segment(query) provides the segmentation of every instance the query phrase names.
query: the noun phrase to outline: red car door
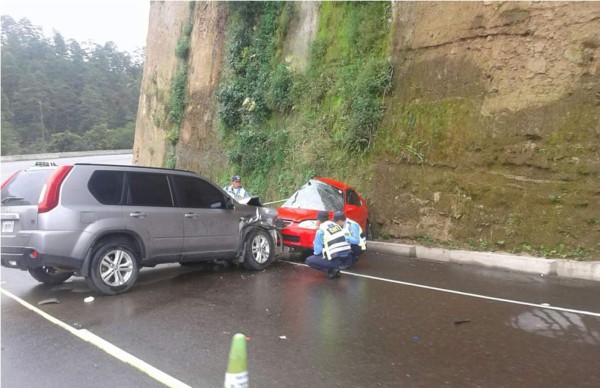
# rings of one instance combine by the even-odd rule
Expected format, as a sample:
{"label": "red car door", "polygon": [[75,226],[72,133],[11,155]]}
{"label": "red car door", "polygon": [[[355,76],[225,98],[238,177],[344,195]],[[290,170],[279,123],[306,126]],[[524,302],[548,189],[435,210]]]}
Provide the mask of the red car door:
{"label": "red car door", "polygon": [[366,202],[362,197],[351,188],[346,189],[345,197],[344,212],[347,217],[359,223],[364,231],[366,231],[368,213],[367,209]]}

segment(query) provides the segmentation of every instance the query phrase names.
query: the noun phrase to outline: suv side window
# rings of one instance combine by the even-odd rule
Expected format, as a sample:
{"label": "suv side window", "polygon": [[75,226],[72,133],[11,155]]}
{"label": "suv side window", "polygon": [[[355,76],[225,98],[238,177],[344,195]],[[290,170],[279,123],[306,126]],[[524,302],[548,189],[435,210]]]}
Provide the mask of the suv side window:
{"label": "suv side window", "polygon": [[177,194],[177,204],[179,207],[192,208],[207,208],[220,209],[225,208],[224,194],[218,189],[211,184],[199,178],[184,176],[173,176],[175,190]]}
{"label": "suv side window", "polygon": [[88,184],[88,188],[92,195],[101,203],[105,205],[117,205],[121,203],[122,192],[123,188],[124,173],[120,171],[95,171],[92,175]]}
{"label": "suv side window", "polygon": [[347,193],[346,199],[346,203],[351,204],[349,205],[361,206],[362,204],[360,199],[356,193],[352,190],[348,190]]}
{"label": "suv side window", "polygon": [[173,207],[173,204],[167,174],[141,173],[131,172],[127,174],[127,205],[136,206]]}

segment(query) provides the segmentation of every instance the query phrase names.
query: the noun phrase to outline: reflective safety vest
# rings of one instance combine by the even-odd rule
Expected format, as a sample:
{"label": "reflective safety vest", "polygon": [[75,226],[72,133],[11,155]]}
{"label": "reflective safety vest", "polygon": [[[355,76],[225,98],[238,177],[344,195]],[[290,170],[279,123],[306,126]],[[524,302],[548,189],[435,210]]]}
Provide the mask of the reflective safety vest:
{"label": "reflective safety vest", "polygon": [[324,242],[323,251],[323,255],[326,259],[331,260],[335,258],[346,257],[351,253],[351,248],[349,243],[345,239],[344,229],[339,225],[331,221],[326,221],[320,225],[320,229],[324,232],[323,238]]}
{"label": "reflective safety vest", "polygon": [[235,199],[241,199],[249,196],[249,195],[245,189],[241,186],[240,186],[236,189],[234,189],[232,185],[223,188],[223,190],[229,194],[229,195]]}
{"label": "reflective safety vest", "polygon": [[347,218],[345,223],[344,230],[346,236],[351,236],[351,227],[353,224],[357,226],[359,231],[359,244],[358,244],[361,248],[362,250],[366,250],[366,235],[363,231],[359,223]]}

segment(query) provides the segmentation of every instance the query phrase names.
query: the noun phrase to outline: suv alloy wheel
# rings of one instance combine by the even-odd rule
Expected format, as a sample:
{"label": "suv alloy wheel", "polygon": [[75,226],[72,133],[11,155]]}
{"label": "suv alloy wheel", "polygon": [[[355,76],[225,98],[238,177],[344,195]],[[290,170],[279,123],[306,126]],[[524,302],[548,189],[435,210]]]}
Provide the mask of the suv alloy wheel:
{"label": "suv alloy wheel", "polygon": [[244,261],[244,265],[247,269],[254,270],[261,270],[266,268],[274,261],[274,246],[273,241],[267,232],[261,229],[255,229],[249,233],[247,240],[247,244]]}
{"label": "suv alloy wheel", "polygon": [[137,279],[139,271],[136,254],[134,250],[127,241],[119,239],[103,242],[94,255],[91,262],[90,274],[87,279],[90,286],[97,291],[103,294],[112,295],[122,293],[128,290],[133,286]]}

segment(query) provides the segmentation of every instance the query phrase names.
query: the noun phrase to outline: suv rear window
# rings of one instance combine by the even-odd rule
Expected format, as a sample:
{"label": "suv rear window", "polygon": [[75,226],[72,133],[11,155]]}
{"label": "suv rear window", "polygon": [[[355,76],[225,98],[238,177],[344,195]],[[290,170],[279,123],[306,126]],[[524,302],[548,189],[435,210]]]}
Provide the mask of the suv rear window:
{"label": "suv rear window", "polygon": [[117,205],[121,203],[121,198],[122,194],[124,173],[119,171],[95,171],[92,175],[88,184],[88,188],[94,197],[101,203],[107,205]]}
{"label": "suv rear window", "polygon": [[[37,205],[41,191],[47,179],[55,170],[53,169],[33,169],[19,172],[10,182],[8,182],[1,192],[2,204],[7,205],[20,206]],[[8,198],[12,196],[12,200]]]}

